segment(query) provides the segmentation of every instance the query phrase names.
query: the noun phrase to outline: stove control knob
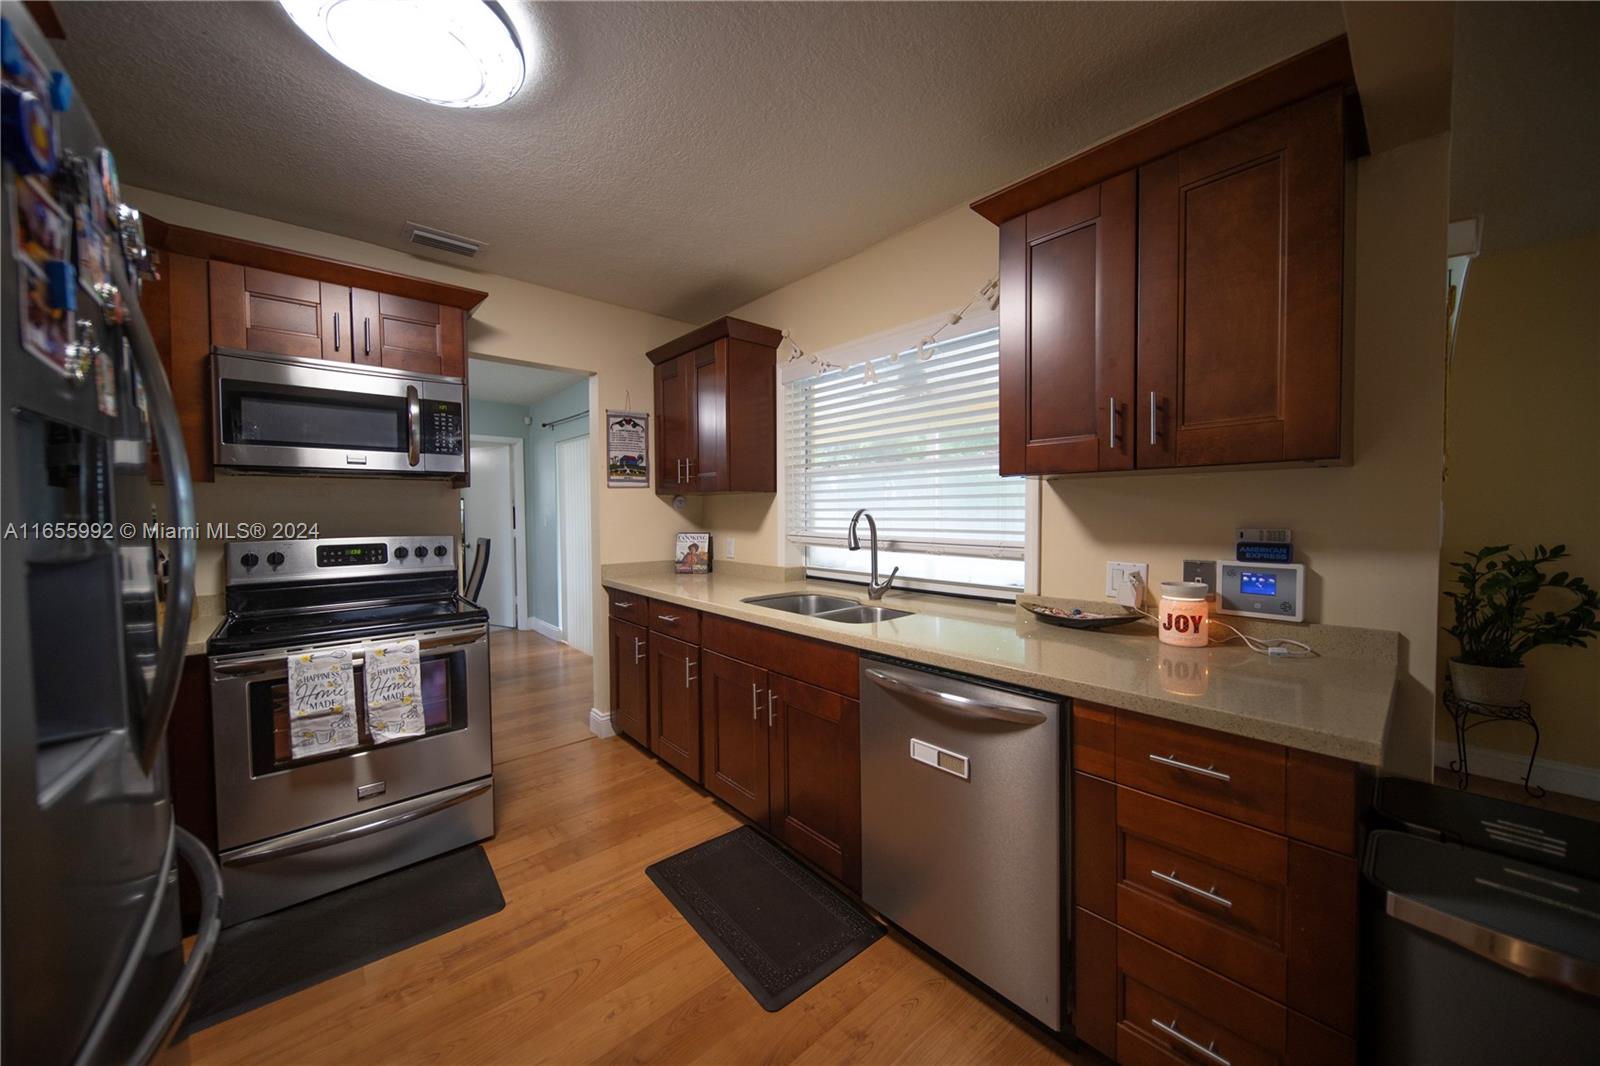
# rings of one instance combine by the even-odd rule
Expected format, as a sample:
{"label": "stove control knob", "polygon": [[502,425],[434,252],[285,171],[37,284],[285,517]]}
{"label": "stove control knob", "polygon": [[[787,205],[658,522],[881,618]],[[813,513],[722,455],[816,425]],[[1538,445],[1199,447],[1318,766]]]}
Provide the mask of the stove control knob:
{"label": "stove control knob", "polygon": [[240,556],[239,562],[248,569],[255,567],[260,561],[258,556],[252,552],[247,552]]}
{"label": "stove control knob", "polygon": [[275,568],[281,566],[285,561],[285,557],[282,552],[274,551],[268,554],[267,559],[268,564]]}
{"label": "stove control knob", "polygon": [[448,554],[448,548],[443,543],[435,546],[433,550],[436,557],[443,558]]}
{"label": "stove control knob", "polygon": [[393,555],[395,559],[403,561],[409,556],[410,552],[405,546],[399,546],[395,548]]}
{"label": "stove control knob", "polygon": [[421,561],[425,560],[428,554],[428,547],[424,544],[419,544],[414,547],[413,552],[417,558]]}

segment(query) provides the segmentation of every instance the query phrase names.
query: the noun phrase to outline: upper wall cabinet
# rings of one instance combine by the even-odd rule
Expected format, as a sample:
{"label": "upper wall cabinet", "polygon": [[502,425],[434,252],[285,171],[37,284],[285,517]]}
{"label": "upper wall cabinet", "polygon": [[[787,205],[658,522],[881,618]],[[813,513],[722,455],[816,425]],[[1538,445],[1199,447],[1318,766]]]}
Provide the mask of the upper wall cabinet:
{"label": "upper wall cabinet", "polygon": [[1345,171],[1348,148],[1360,140],[1347,51],[1341,38],[1148,124],[972,206],[1000,226],[1001,300],[1001,473],[1038,475],[1339,459],[1347,452],[1342,366]]}
{"label": "upper wall cabinet", "polygon": [[776,349],[782,338],[779,331],[735,318],[724,318],[646,353],[654,365],[656,492],[663,494],[776,491],[776,436],[777,428]]}
{"label": "upper wall cabinet", "polygon": [[212,480],[212,404],[209,359],[213,347],[376,365],[414,372],[466,378],[465,322],[486,293],[371,269],[176,226],[145,215],[146,235],[157,256],[161,275],[142,286],[141,302],[171,382],[194,478]]}

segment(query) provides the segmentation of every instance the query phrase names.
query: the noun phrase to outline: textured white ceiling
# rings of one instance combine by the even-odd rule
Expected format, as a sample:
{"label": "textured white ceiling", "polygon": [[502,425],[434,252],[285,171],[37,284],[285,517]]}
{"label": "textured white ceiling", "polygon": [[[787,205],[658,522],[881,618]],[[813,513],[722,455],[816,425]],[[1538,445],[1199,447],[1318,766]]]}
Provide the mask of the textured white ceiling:
{"label": "textured white ceiling", "polygon": [[531,405],[551,396],[584,379],[583,375],[524,364],[513,364],[491,360],[473,358],[469,360],[473,399],[492,402]]}
{"label": "textured white ceiling", "polygon": [[503,108],[468,112],[435,107],[388,92],[340,65],[297,31],[275,3],[115,3],[58,3],[67,36],[58,50],[118,155],[125,181],[182,196],[399,248],[407,220],[487,241],[480,268],[683,320],[703,321],[829,264],[937,213],[1023,176],[1127,127],[1342,32],[1338,4],[1172,3],[1047,4],[571,3],[512,7],[537,40],[537,80]]}

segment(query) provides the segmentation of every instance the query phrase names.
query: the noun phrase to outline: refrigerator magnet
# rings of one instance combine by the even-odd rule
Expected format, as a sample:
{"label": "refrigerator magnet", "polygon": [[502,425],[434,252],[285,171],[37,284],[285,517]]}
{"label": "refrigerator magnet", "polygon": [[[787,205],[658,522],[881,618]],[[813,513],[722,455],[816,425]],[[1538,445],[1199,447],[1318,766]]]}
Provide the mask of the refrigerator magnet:
{"label": "refrigerator magnet", "polygon": [[97,348],[94,352],[93,358],[97,405],[100,413],[112,419],[118,416],[118,402],[115,370],[111,356],[105,351]]}
{"label": "refrigerator magnet", "polygon": [[13,241],[13,254],[18,259],[43,271],[47,262],[67,259],[71,227],[69,218],[42,183],[34,179],[18,177],[15,181]]}
{"label": "refrigerator magnet", "polygon": [[65,373],[69,338],[68,324],[70,316],[52,306],[49,281],[44,271],[27,259],[20,259],[18,285],[19,304],[18,325],[22,347],[57,370]]}
{"label": "refrigerator magnet", "polygon": [[121,203],[120,186],[114,158],[110,150],[100,146],[95,153],[95,171],[98,178],[99,191],[98,204],[106,225],[114,231],[120,226],[119,210]]}
{"label": "refrigerator magnet", "polygon": [[110,298],[116,289],[111,282],[109,251],[104,233],[93,217],[89,206],[81,205],[75,209],[77,266],[79,282],[100,306],[103,311],[109,311]]}

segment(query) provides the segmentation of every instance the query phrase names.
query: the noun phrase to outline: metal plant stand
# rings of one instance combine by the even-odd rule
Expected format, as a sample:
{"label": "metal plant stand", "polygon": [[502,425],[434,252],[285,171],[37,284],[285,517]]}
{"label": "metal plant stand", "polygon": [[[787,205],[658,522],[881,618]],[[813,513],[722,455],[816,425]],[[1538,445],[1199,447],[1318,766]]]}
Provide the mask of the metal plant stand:
{"label": "metal plant stand", "polygon": [[1470,729],[1492,722],[1518,722],[1527,725],[1533,734],[1533,744],[1529,755],[1527,771],[1523,779],[1524,789],[1530,797],[1541,798],[1546,794],[1544,789],[1533,784],[1531,779],[1540,741],[1540,732],[1529,703],[1524,700],[1514,705],[1498,705],[1475,702],[1457,697],[1448,676],[1445,680],[1443,699],[1445,708],[1453,720],[1458,757],[1448,767],[1458,774],[1458,787],[1465,790],[1469,783],[1467,748],[1467,734]]}

